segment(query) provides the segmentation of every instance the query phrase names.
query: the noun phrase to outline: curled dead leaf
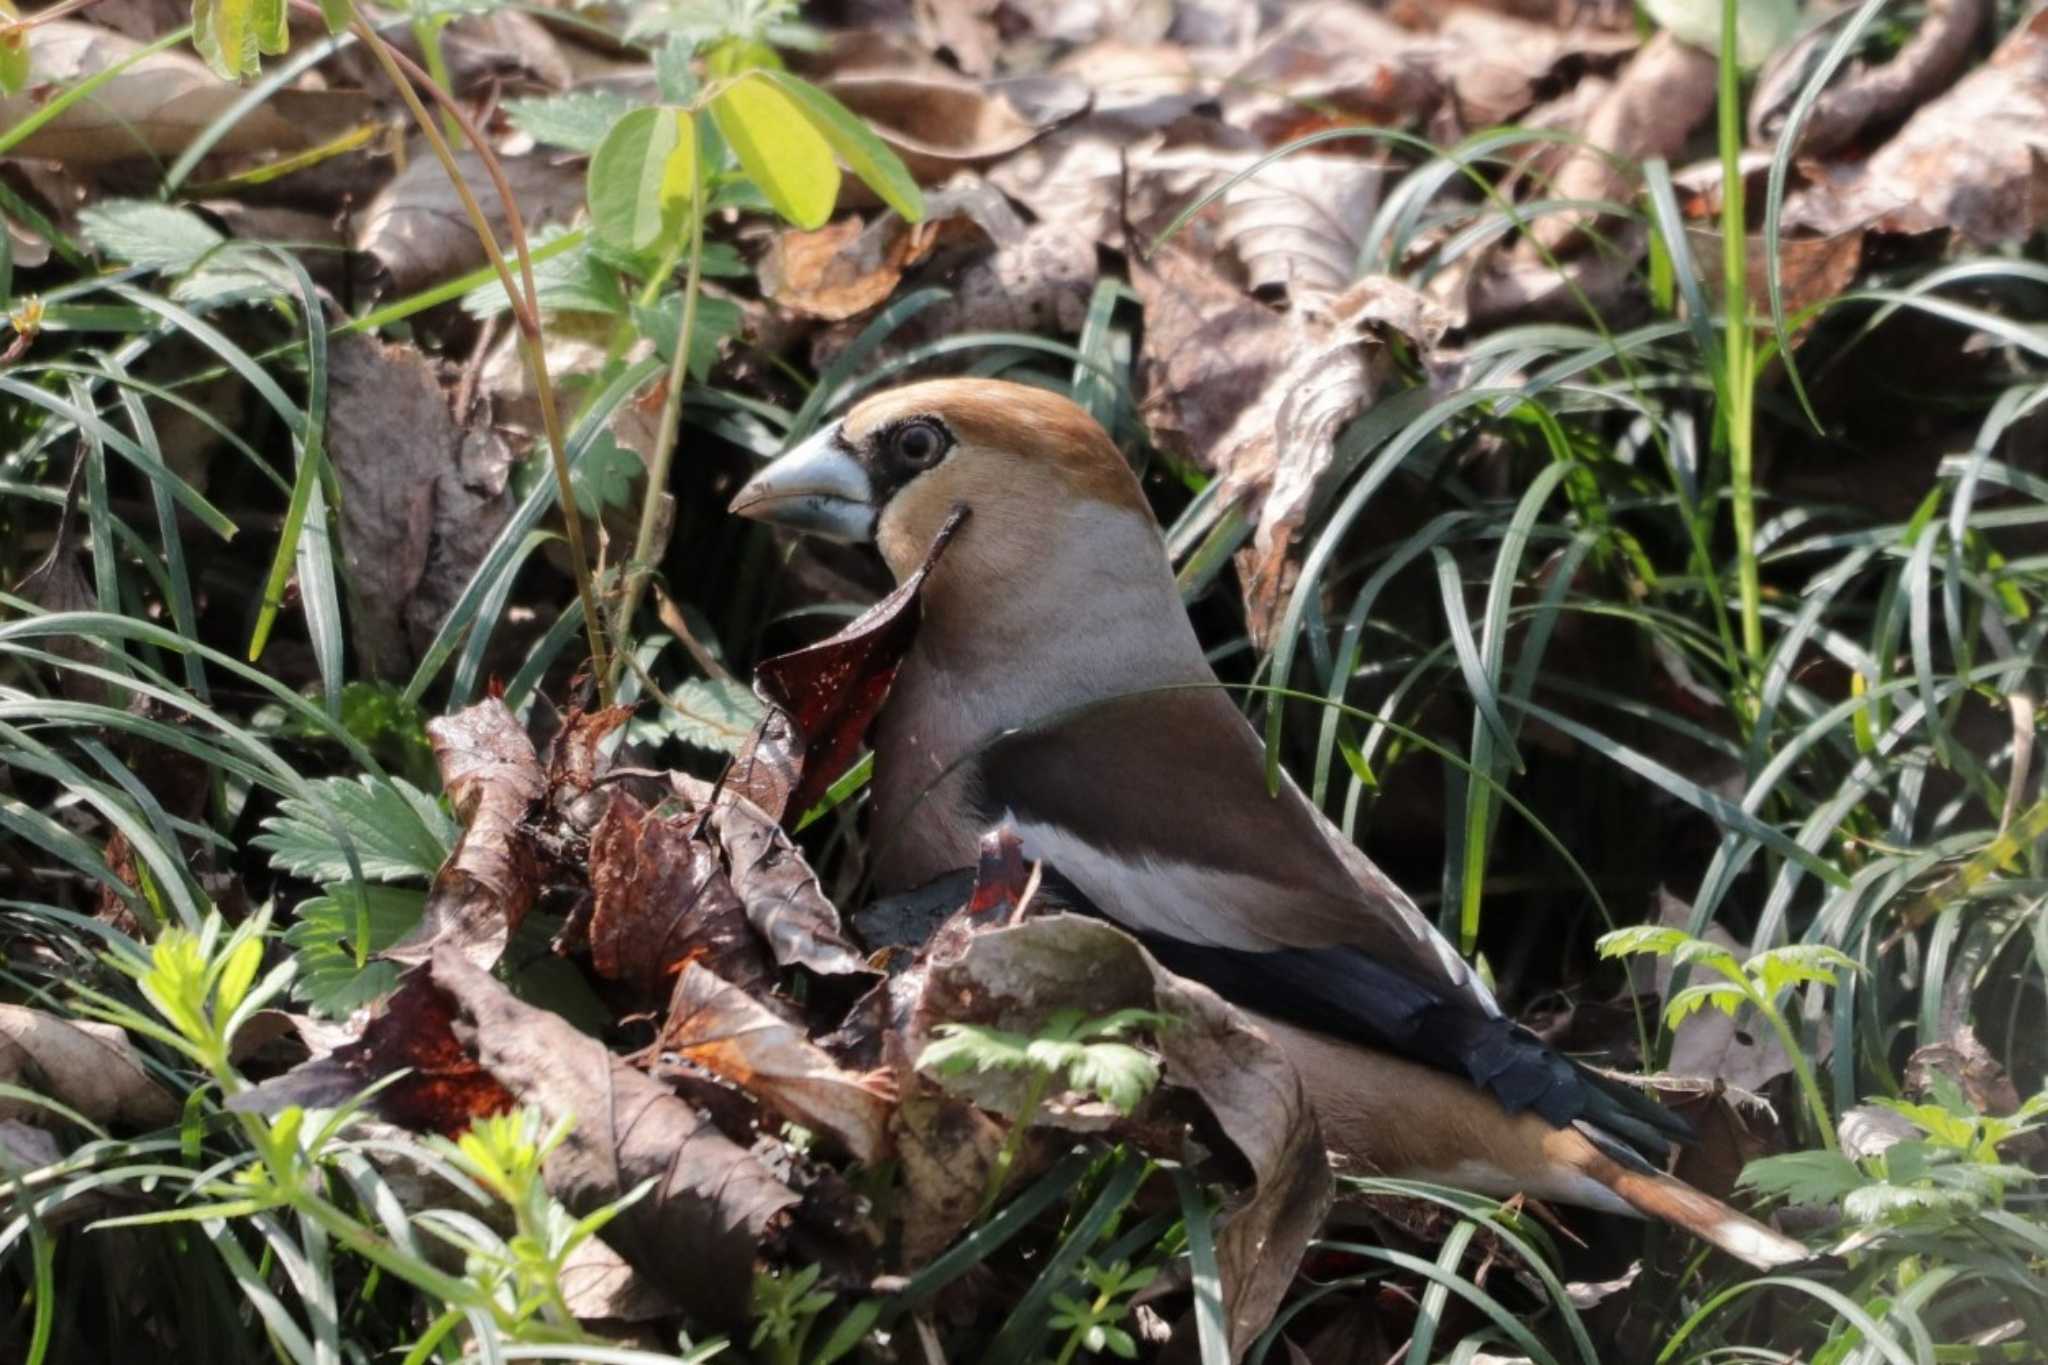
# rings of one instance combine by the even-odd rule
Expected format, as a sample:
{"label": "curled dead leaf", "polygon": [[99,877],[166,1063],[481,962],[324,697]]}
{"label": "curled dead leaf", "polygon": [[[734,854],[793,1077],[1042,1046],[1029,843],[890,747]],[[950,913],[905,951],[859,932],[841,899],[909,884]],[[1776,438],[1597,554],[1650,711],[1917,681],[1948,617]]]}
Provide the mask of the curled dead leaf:
{"label": "curled dead leaf", "polygon": [[648,810],[626,792],[615,791],[591,838],[589,876],[594,900],[589,929],[592,964],[600,976],[628,982],[645,995],[659,995],[686,961],[701,961],[723,977],[755,991],[772,985],[772,972],[707,827],[710,811]]}
{"label": "curled dead leaf", "polygon": [[1080,83],[1051,76],[1003,81],[972,81],[941,72],[896,73],[871,71],[848,74],[825,81],[823,87],[864,120],[898,155],[920,182],[943,180],[957,169],[987,164],[1021,148],[1049,128],[1084,111],[1088,92]]}
{"label": "curled dead leaf", "polygon": [[533,745],[503,702],[493,698],[454,714],[428,721],[427,728],[446,792],[465,828],[447,862],[437,872],[418,927],[382,955],[400,962],[422,962],[443,945],[454,946],[482,967],[494,964],[537,894],[538,868],[522,824],[546,790]]}
{"label": "curled dead leaf", "polygon": [[885,214],[866,227],[858,216],[849,216],[815,231],[785,230],[774,238],[758,269],[763,292],[776,303],[803,315],[835,321],[861,314],[885,300],[901,279],[906,266],[926,255],[937,234],[934,223],[908,224],[893,214]]}
{"label": "curled dead leaf", "polygon": [[938,534],[921,569],[831,638],[762,662],[756,671],[755,690],[766,712],[728,771],[723,785],[786,826],[807,811],[855,760],[870,724],[884,703],[917,626],[916,604],[927,575],[943,553],[966,512],[957,510]]}
{"label": "curled dead leaf", "polygon": [[888,1157],[887,1119],[894,1106],[894,1088],[886,1073],[857,1073],[845,1070],[790,1023],[745,992],[694,961],[681,970],[657,1046],[720,1075],[790,1121],[821,1132],[859,1161],[872,1163]]}

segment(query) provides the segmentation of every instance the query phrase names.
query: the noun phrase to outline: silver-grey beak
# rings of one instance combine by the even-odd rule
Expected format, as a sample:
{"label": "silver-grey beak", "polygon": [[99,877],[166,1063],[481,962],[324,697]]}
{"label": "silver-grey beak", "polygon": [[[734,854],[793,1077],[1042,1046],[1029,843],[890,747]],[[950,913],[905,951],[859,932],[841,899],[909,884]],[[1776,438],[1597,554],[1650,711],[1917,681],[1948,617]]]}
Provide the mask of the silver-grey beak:
{"label": "silver-grey beak", "polygon": [[869,474],[841,442],[837,424],[821,430],[759,471],[736,495],[729,508],[735,514],[838,540],[858,542],[872,540],[878,515]]}

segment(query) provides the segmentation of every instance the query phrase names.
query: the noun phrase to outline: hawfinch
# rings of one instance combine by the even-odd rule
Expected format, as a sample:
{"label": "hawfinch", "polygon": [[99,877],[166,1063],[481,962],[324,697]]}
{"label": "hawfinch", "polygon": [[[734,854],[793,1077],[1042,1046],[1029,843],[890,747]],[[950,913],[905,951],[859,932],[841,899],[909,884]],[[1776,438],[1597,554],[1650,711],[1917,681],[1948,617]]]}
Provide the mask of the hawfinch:
{"label": "hawfinch", "polygon": [[1218,684],[1183,608],[1158,527],[1133,473],[1099,424],[1069,400],[1030,386],[977,379],[925,381],[872,397],[759,472],[733,499],[734,513],[843,541],[875,543],[898,580],[914,573],[956,506],[969,512],[923,590],[919,632],[874,728],[873,833],[883,890],[908,890],[975,863],[980,833],[1006,818],[1070,900],[1135,934],[1165,967],[1207,985],[1260,1019],[1304,1076],[1329,1143],[1350,1170],[1436,1181],[1500,1198],[1515,1194],[1669,1221],[1760,1267],[1807,1260],[1806,1248],[1663,1172],[1659,1164],[1687,1126],[1643,1095],[1580,1067],[1504,1016],[1488,990],[1405,896],[1288,783],[1269,793],[1261,741]]}

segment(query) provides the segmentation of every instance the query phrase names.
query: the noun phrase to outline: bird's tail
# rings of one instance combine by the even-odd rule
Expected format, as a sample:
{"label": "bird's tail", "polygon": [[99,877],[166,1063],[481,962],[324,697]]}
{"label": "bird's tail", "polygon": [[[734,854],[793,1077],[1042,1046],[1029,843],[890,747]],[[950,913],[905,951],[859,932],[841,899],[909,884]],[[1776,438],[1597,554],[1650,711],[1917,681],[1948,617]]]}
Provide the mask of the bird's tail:
{"label": "bird's tail", "polygon": [[1558,1135],[1579,1138],[1551,1144],[1553,1154],[1604,1186],[1639,1213],[1679,1227],[1759,1269],[1770,1270],[1815,1259],[1815,1254],[1803,1245],[1725,1203],[1661,1171],[1644,1169],[1616,1160],[1578,1130],[1566,1130]]}

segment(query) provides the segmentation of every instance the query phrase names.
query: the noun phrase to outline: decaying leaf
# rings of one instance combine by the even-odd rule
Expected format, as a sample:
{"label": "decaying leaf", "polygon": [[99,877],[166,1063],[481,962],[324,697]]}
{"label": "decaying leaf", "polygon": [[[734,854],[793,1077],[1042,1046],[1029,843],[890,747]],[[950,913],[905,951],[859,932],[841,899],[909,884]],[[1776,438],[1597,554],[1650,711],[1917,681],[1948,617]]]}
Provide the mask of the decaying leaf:
{"label": "decaying leaf", "polygon": [[760,663],[754,688],[768,711],[727,774],[724,785],[785,825],[802,815],[855,760],[868,727],[883,704],[916,629],[916,605],[923,584],[965,514],[957,511],[939,532],[921,569],[832,638]]}
{"label": "decaying leaf", "polygon": [[[485,253],[440,162],[424,149],[365,207],[355,245],[376,263],[389,290],[403,294],[462,274],[486,263]],[[583,168],[538,153],[500,159],[525,230],[531,234],[547,223],[568,223],[583,208],[585,188]],[[472,150],[457,151],[456,164],[467,184],[477,187],[477,200],[500,243],[509,241],[506,210],[480,158]]]}
{"label": "decaying leaf", "polygon": [[[244,87],[218,78],[190,53],[174,48],[137,60],[96,90],[90,99],[78,101],[9,149],[9,156],[47,158],[77,168],[138,159],[169,161],[243,99]],[[318,145],[374,113],[374,100],[362,93],[284,89],[232,121],[214,148],[214,155],[291,152]],[[0,128],[10,128],[34,112],[50,90],[65,88],[125,61],[145,44],[91,23],[62,19],[36,25],[29,33],[31,69],[27,91],[0,99]]]}
{"label": "decaying leaf", "polygon": [[1251,299],[1190,254],[1169,245],[1148,261],[1132,259],[1132,280],[1148,310],[1140,372],[1143,380],[1142,414],[1159,443],[1227,480],[1215,509],[1246,508],[1256,525],[1255,536],[1240,565],[1253,640],[1263,649],[1294,583],[1293,541],[1329,471],[1340,429],[1372,401],[1375,386],[1364,345],[1368,324],[1413,337],[1426,351],[1440,339],[1448,320],[1442,309],[1411,289],[1381,277],[1370,277],[1335,298],[1308,300],[1282,315]]}
{"label": "decaying leaf", "polygon": [[762,291],[774,302],[797,313],[827,320],[841,320],[864,312],[886,299],[901,279],[904,269],[928,251],[937,231],[932,221],[910,225],[893,214],[884,214],[869,226],[853,215],[813,231],[790,229],[776,235],[759,266]]}
{"label": "decaying leaf", "polygon": [[768,814],[743,797],[731,795],[717,804],[712,820],[715,835],[724,853],[727,871],[747,919],[780,967],[802,966],[827,976],[866,972],[862,954],[844,937],[838,911],[824,892],[814,872],[781,826]]}
{"label": "decaying leaf", "polygon": [[[128,1129],[160,1127],[178,1121],[180,1102],[148,1076],[127,1034],[111,1024],[68,1020],[24,1006],[0,1004],[0,1081],[41,1095],[100,1125]],[[0,1120],[45,1126],[66,1121],[59,1112],[23,1099],[0,1097]]]}
{"label": "decaying leaf", "polygon": [[1828,234],[1867,227],[1896,234],[1952,230],[1979,247],[2024,240],[2048,221],[2048,12],[2036,11],[2008,35],[1985,64],[1971,71],[1943,95],[1921,106],[1895,135],[1861,164],[1831,168],[1827,178],[1788,200],[1784,222]]}
{"label": "decaying leaf", "polygon": [[822,1133],[858,1160],[873,1164],[889,1155],[887,1127],[895,1090],[887,1073],[862,1074],[844,1070],[789,1022],[764,1006],[752,995],[693,961],[682,967],[657,1046],[727,1079],[785,1118]]}
{"label": "decaying leaf", "polygon": [[329,351],[328,452],[340,485],[341,539],[357,609],[349,614],[353,640],[371,673],[388,678],[405,677],[484,557],[510,511],[509,455],[494,459],[483,445],[471,452],[427,360],[414,348],[352,333],[334,338]]}
{"label": "decaying leaf", "polygon": [[[1652,157],[1674,157],[1713,106],[1718,68],[1715,57],[1661,31],[1636,53],[1588,117],[1582,131],[1583,143],[1555,170],[1545,196],[1563,201],[1628,201],[1636,191],[1634,163]],[[1582,241],[1581,230],[1602,216],[1597,210],[1573,209],[1547,215],[1534,224],[1521,254],[1530,259],[1561,252]]]}
{"label": "decaying leaf", "polygon": [[1332,1181],[1318,1128],[1299,1078],[1275,1044],[1207,988],[1165,973],[1129,936],[1099,919],[1058,915],[966,935],[955,950],[935,947],[916,1017],[913,1045],[940,1022],[972,1022],[1030,1034],[1056,1009],[1077,1009],[1092,1017],[1130,1008],[1158,1011],[1175,1021],[1156,1036],[1168,1084],[1194,1093],[1255,1174],[1252,1194],[1235,1210],[1217,1240],[1232,1353],[1240,1352],[1269,1320],[1330,1204]]}
{"label": "decaying leaf", "polygon": [[681,1100],[558,1017],[524,1004],[457,952],[441,950],[431,964],[431,982],[453,1001],[456,1036],[474,1048],[481,1065],[523,1104],[536,1106],[551,1118],[574,1115],[576,1127],[546,1163],[545,1175],[550,1191],[575,1213],[584,1214],[622,1197],[650,1178],[654,1188],[603,1228],[603,1238],[656,1287],[673,1296],[695,1319],[716,1326],[731,1326],[745,1320],[756,1254],[800,1198],[750,1153],[729,1140]]}
{"label": "decaying leaf", "polygon": [[[1950,84],[1993,7],[1989,0],[1931,0],[1913,37],[1884,64],[1867,68],[1857,63],[1822,92],[1802,125],[1795,155],[1816,157],[1846,145],[1867,126],[1898,116],[1924,103]],[[1759,145],[1775,142],[1789,108],[1808,79],[1811,63],[1835,37],[1832,26],[1819,27],[1773,56],[1759,76],[1749,109],[1750,142]]]}
{"label": "decaying leaf", "polygon": [[1086,108],[1087,93],[1078,83],[1049,77],[1009,82],[970,81],[937,70],[917,73],[856,72],[824,82],[824,88],[870,125],[921,182],[942,181],[957,170],[982,165],[1022,147],[1050,127]]}
{"label": "decaying leaf", "polygon": [[649,811],[626,792],[616,791],[591,837],[589,876],[594,902],[589,930],[592,964],[601,976],[629,982],[649,996],[665,992],[683,963],[698,960],[724,978],[752,990],[764,990],[772,983],[772,972],[707,827],[711,811],[701,806],[687,812]]}
{"label": "decaying leaf", "polygon": [[228,1108],[273,1114],[289,1106],[336,1107],[401,1070],[408,1072],[378,1091],[371,1108],[381,1119],[410,1131],[456,1136],[477,1119],[508,1111],[518,1102],[508,1089],[483,1069],[472,1052],[455,1036],[453,1003],[422,966],[408,973],[364,1028],[360,1038],[335,1047],[229,1100]]}
{"label": "decaying leaf", "polygon": [[536,896],[538,872],[522,823],[546,788],[532,743],[503,703],[494,698],[429,722],[427,728],[446,792],[465,828],[451,856],[436,875],[418,928],[382,955],[401,962],[423,962],[441,945],[452,945],[484,967],[494,963]]}

